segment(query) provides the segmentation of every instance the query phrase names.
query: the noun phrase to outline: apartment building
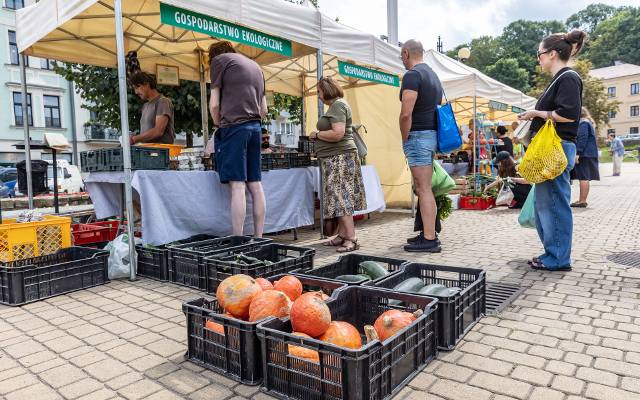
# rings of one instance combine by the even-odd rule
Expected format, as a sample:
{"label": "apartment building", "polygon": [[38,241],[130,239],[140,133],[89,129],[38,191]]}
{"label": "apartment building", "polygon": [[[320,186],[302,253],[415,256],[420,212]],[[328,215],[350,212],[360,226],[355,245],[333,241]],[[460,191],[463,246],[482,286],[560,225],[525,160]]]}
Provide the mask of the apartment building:
{"label": "apartment building", "polygon": [[617,113],[610,113],[610,126],[602,128],[599,134],[604,137],[610,132],[622,137],[631,134],[636,134],[640,133],[640,66],[636,65],[617,62],[616,65],[608,67],[591,70],[590,74],[594,77],[602,79],[609,98],[620,102],[619,108]]}

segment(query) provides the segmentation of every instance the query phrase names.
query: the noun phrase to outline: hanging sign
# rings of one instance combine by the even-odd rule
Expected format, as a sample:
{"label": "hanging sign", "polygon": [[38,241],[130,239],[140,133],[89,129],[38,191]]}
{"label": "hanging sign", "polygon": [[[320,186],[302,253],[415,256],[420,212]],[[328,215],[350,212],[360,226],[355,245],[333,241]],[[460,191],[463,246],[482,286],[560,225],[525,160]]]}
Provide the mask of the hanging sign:
{"label": "hanging sign", "polygon": [[489,108],[494,110],[501,111],[507,111],[508,107],[508,105],[507,104],[491,100],[489,102]]}
{"label": "hanging sign", "polygon": [[161,85],[180,86],[179,75],[179,67],[175,66],[162,65],[158,64],[156,66],[156,79],[158,84]]}
{"label": "hanging sign", "polygon": [[514,113],[518,114],[522,113],[526,111],[525,109],[514,106],[511,106],[511,111]]}
{"label": "hanging sign", "polygon": [[262,49],[283,55],[288,57],[292,57],[292,45],[290,41],[266,34],[261,32],[192,11],[161,3],[160,4],[160,10],[161,22],[165,24],[229,40]]}
{"label": "hanging sign", "polygon": [[338,63],[339,69],[339,73],[344,76],[365,80],[397,87],[399,86],[399,80],[398,76],[378,71],[368,68],[345,62],[339,61]]}

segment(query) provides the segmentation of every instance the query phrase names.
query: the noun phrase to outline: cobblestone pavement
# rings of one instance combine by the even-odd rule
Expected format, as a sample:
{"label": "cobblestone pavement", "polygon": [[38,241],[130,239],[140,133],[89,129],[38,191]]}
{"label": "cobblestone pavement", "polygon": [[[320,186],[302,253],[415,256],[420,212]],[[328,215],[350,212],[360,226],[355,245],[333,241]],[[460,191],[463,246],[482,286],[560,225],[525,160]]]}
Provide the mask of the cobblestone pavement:
{"label": "cobblestone pavement", "polygon": [[[452,352],[443,352],[395,398],[402,399],[498,400],[517,399],[548,400],[640,400],[640,272],[606,261],[610,252],[640,250],[640,165],[625,163],[622,178],[612,178],[608,164],[602,181],[593,185],[589,208],[575,210],[574,267],[572,272],[541,273],[528,271],[525,260],[541,252],[535,231],[518,227],[516,212],[504,209],[481,212],[457,211],[445,222],[442,237],[444,252],[436,255],[416,255],[412,259],[452,265],[486,268],[489,280],[520,283],[528,288],[508,309],[496,316],[483,318]],[[257,388],[238,384],[184,360],[186,330],[181,303],[201,294],[175,285],[143,279],[136,282],[121,281],[17,308],[0,306],[0,398],[9,400],[90,399],[255,399],[268,398]],[[387,213],[357,224],[363,252],[407,258],[401,247],[412,226],[409,214]],[[321,247],[317,231],[304,230],[297,244],[317,247],[317,266],[336,257],[335,253]],[[280,235],[276,239],[291,242],[291,235]]]}

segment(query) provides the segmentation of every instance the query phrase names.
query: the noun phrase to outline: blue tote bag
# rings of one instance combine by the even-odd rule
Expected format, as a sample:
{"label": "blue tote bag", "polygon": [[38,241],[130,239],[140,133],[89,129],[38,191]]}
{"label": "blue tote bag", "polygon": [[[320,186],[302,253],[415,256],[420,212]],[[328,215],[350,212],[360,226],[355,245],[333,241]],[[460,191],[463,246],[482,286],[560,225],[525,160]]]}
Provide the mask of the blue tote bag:
{"label": "blue tote bag", "polygon": [[437,106],[437,130],[438,152],[441,153],[449,153],[461,147],[463,143],[451,104],[447,99],[443,92],[446,102],[444,105]]}

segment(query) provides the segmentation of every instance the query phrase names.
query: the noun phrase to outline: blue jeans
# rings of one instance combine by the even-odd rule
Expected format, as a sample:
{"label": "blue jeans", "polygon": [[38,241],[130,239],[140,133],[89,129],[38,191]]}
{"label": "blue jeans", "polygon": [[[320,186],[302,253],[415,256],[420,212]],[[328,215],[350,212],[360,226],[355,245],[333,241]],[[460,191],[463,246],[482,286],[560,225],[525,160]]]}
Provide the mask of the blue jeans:
{"label": "blue jeans", "polygon": [[221,183],[227,183],[231,181],[244,182],[257,182],[261,181],[261,127],[259,121],[248,121],[248,122],[221,128],[216,132],[216,136],[214,141],[215,145],[216,167]]}
{"label": "blue jeans", "polygon": [[570,205],[571,196],[570,171],[574,168],[576,152],[576,147],[574,143],[562,140],[562,146],[568,161],[568,165],[562,174],[555,178],[535,185],[535,209],[536,229],[546,252],[539,258],[544,266],[551,270],[571,265],[571,255],[573,220]]}
{"label": "blue jeans", "polygon": [[403,150],[410,167],[425,166],[432,166],[434,155],[437,149],[437,131],[433,130],[424,130],[422,131],[413,131],[409,132],[408,138],[407,142],[403,142]]}

